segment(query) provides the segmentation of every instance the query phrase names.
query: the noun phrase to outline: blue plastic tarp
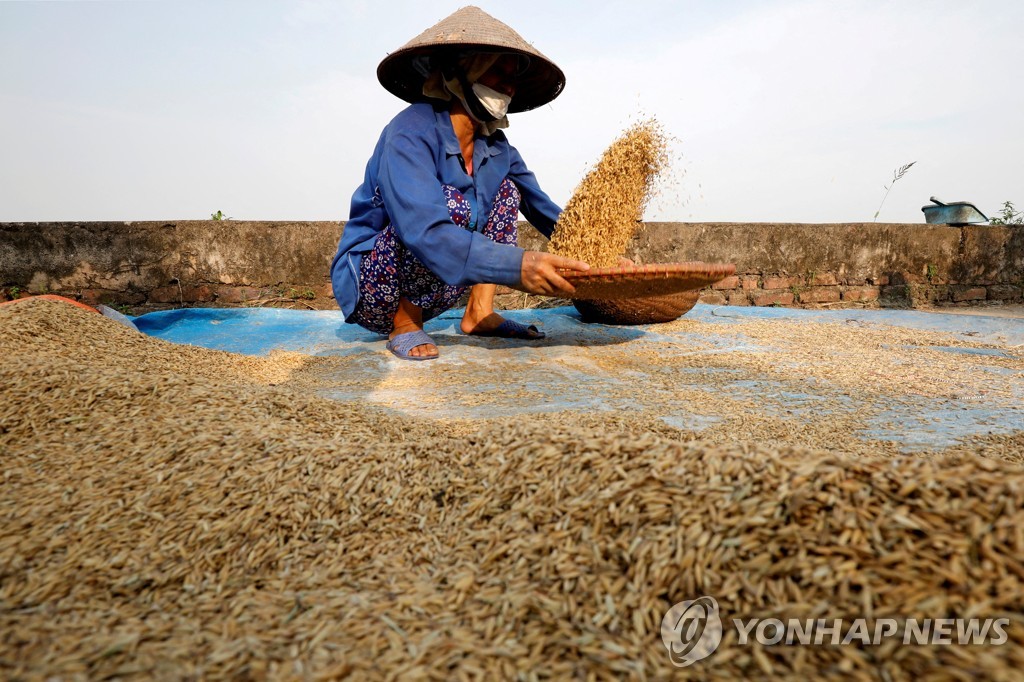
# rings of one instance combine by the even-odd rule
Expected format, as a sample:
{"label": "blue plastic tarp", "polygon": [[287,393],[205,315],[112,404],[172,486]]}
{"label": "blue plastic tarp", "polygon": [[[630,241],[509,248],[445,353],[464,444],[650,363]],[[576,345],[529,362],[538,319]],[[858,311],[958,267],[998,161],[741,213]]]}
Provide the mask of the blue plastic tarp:
{"label": "blue plastic tarp", "polygon": [[[307,311],[259,308],[221,309],[190,308],[149,313],[132,319],[140,331],[169,341],[250,355],[264,355],[275,349],[316,354],[346,354],[359,351],[361,345],[382,340],[381,336],[344,322],[340,311]],[[821,322],[855,322],[868,325],[885,325],[948,333],[981,343],[991,342],[1014,346],[1024,344],[1024,319],[932,313],[902,310],[811,310],[763,307],[714,306],[698,304],[685,318],[715,324],[757,319],[803,320]],[[658,326],[618,327],[583,324],[573,307],[506,311],[505,316],[526,323],[541,323],[551,335],[570,327],[573,334],[618,335],[632,339],[661,332]],[[453,334],[463,311],[457,308],[426,324],[429,333]]]}
{"label": "blue plastic tarp", "polygon": [[[140,331],[168,341],[251,355],[287,350],[315,356],[359,356],[359,362],[320,363],[310,370],[320,374],[313,390],[330,399],[367,401],[410,414],[431,418],[483,418],[564,410],[650,413],[673,426],[701,431],[723,420],[712,408],[722,395],[757,405],[764,416],[802,421],[830,418],[830,412],[855,414],[866,400],[875,410],[856,437],[891,441],[908,450],[950,445],[965,437],[1024,430],[1024,381],[1016,381],[1019,371],[999,364],[1020,356],[1024,340],[1024,319],[887,310],[821,310],[697,305],[683,320],[700,323],[620,327],[584,323],[573,307],[506,311],[502,314],[519,322],[540,324],[549,336],[537,343],[466,336],[458,328],[463,309],[452,310],[424,325],[440,349],[440,359],[426,363],[403,362],[386,351],[384,337],[344,322],[340,312],[253,308],[233,309],[184,309],[151,313],[132,319]],[[778,344],[762,334],[756,338],[728,329],[740,323],[759,320],[830,322],[846,325],[854,335],[859,327],[915,329],[952,335],[949,345],[925,340],[927,350],[970,354],[970,371],[988,374],[1003,388],[968,396],[915,394],[912,384],[901,400],[867,390],[852,397],[842,383],[798,371],[761,372],[731,360],[730,354],[774,354],[779,368],[792,361],[782,338]],[[912,369],[898,363],[886,370],[913,377]],[[989,347],[962,347],[952,342],[963,340]],[[906,344],[907,334],[893,333],[894,343]]]}

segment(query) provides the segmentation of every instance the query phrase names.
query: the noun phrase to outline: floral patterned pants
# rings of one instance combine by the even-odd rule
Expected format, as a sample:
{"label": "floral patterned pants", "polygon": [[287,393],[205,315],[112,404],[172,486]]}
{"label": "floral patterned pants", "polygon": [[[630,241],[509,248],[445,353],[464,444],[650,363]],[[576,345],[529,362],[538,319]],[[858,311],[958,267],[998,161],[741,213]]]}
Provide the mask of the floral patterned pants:
{"label": "floral patterned pants", "polygon": [[[392,225],[388,225],[377,238],[372,251],[363,255],[360,268],[360,292],[359,301],[349,321],[380,334],[390,334],[400,298],[406,298],[414,305],[422,309],[424,322],[445,312],[457,303],[468,287],[447,285],[429,270],[399,239]],[[502,182],[481,233],[500,244],[516,244],[518,213],[521,196],[514,184],[507,178]],[[470,203],[460,191],[449,185],[443,185],[444,196],[452,219],[456,225],[468,229],[472,219]]]}

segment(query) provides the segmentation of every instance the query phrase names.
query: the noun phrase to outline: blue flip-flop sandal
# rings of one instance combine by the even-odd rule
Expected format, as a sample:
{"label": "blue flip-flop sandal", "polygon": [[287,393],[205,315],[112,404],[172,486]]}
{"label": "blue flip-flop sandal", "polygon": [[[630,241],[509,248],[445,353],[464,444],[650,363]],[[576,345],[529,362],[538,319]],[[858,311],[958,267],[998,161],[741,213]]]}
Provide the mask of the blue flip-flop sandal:
{"label": "blue flip-flop sandal", "polygon": [[436,345],[433,339],[422,330],[418,330],[400,334],[389,340],[386,346],[388,350],[401,359],[413,361],[421,361],[437,359],[438,355],[430,356],[410,356],[409,353],[415,347],[426,344]]}
{"label": "blue flip-flop sandal", "polygon": [[537,340],[545,338],[546,334],[538,329],[535,325],[525,325],[509,319],[505,319],[499,326],[492,330],[487,332],[475,332],[471,335],[482,336],[529,340]]}

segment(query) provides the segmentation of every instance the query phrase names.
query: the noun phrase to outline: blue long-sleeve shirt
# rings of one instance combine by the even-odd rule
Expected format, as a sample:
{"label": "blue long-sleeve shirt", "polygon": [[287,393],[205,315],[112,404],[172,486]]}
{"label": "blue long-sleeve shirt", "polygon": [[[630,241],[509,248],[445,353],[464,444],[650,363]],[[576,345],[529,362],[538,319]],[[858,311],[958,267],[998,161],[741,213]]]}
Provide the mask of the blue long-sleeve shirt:
{"label": "blue long-sleeve shirt", "polygon": [[[389,222],[411,252],[447,285],[492,284],[519,285],[523,248],[495,243],[479,232],[502,182],[507,176],[521,192],[521,212],[534,227],[550,238],[561,209],[544,192],[518,152],[499,131],[489,137],[477,136],[474,141],[473,176],[468,175],[461,164],[461,149],[447,109],[436,110],[430,103],[418,103],[405,108],[385,128],[366,167],[364,181],[353,195],[350,211],[331,269],[333,292],[346,319],[352,314],[358,301],[360,257],[372,249],[376,238]],[[472,232],[453,223],[441,188],[444,184],[462,191],[481,218]]]}

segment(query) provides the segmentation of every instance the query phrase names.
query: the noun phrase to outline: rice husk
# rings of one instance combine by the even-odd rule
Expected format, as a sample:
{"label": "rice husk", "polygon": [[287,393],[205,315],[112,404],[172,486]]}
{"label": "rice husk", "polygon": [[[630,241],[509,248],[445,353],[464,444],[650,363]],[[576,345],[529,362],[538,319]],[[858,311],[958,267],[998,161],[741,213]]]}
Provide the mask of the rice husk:
{"label": "rice husk", "polygon": [[611,144],[594,167],[577,187],[558,220],[548,248],[549,252],[589,263],[592,267],[610,267],[616,265],[638,228],[657,176],[668,163],[667,139],[658,123],[652,119],[633,125]]}
{"label": "rice husk", "polygon": [[[100,316],[58,304],[32,301],[0,309],[0,458],[4,483],[0,493],[0,667],[7,678],[616,679],[663,679],[685,672],[708,679],[1016,679],[1024,662],[1024,470],[1008,461],[961,454],[939,457],[854,457],[780,443],[677,441],[620,416],[484,421],[457,431],[437,421],[407,419],[365,405],[329,401],[280,385],[315,360],[298,357],[247,358],[149,339]],[[659,636],[660,619],[673,602],[714,594],[726,618],[1007,617],[1009,640],[1004,646],[738,646],[731,626],[714,656],[686,671],[672,668]]]}

